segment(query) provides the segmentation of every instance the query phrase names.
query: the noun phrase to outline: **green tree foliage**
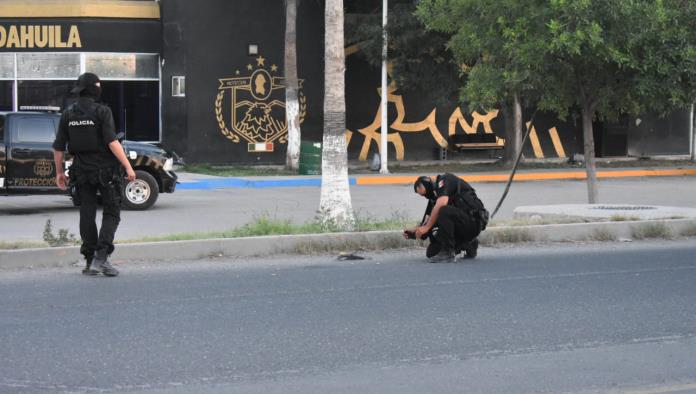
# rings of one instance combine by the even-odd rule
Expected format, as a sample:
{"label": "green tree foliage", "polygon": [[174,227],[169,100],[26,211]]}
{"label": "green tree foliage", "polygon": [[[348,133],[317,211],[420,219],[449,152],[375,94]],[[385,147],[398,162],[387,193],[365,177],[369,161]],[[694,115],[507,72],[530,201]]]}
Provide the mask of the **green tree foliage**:
{"label": "green tree foliage", "polygon": [[[437,105],[450,105],[457,100],[458,91],[463,81],[460,77],[459,69],[451,51],[447,50],[446,44],[449,39],[449,35],[433,31],[428,31],[414,15],[418,1],[410,0],[389,0],[388,30],[389,60],[391,67],[391,76],[401,91],[429,92]],[[346,15],[346,41],[348,45],[359,44],[360,50],[357,55],[362,57],[375,67],[381,66],[382,37],[381,2],[370,1],[353,4]]]}
{"label": "green tree foliage", "polygon": [[447,44],[458,63],[463,65],[462,71],[468,73],[468,80],[461,90],[461,99],[476,108],[483,110],[499,106],[501,102],[508,101],[517,93],[530,99],[539,83],[533,66],[540,61],[540,45],[539,38],[543,25],[540,13],[544,10],[540,1],[521,0],[422,0],[418,6],[416,15],[430,29],[442,32],[451,36]]}
{"label": "green tree foliage", "polygon": [[593,119],[614,119],[620,114],[634,114],[647,111],[665,112],[692,104],[696,90],[695,29],[696,6],[693,1],[682,0],[422,0],[419,5],[417,14],[427,27],[452,35],[449,45],[457,60],[472,66],[467,85],[462,91],[462,98],[478,105],[485,105],[516,92],[525,95],[529,104],[536,103],[541,108],[555,111],[562,117],[573,111],[579,111],[582,115],[585,156],[588,176],[588,199],[592,203],[598,200],[594,159]]}
{"label": "green tree foliage", "polygon": [[485,111],[494,108],[501,108],[506,119],[506,138],[505,161],[512,162],[519,152],[523,125],[522,106],[533,107],[538,96],[537,89],[542,84],[539,80],[540,73],[535,72],[540,61],[541,45],[539,38],[544,29],[542,14],[544,9],[542,0],[423,0],[418,5],[416,14],[428,29],[438,31],[451,36],[448,45],[467,80],[460,90],[460,99],[474,109]]}
{"label": "green tree foliage", "polygon": [[546,41],[543,73],[548,80],[540,105],[564,115],[572,108],[579,108],[583,121],[583,131],[588,177],[588,195],[590,203],[598,201],[596,185],[592,121],[598,118],[612,120],[622,113],[633,114],[649,111],[665,112],[688,105],[694,101],[696,68],[694,61],[694,22],[694,5],[684,1],[674,0],[643,0],[623,1],[601,0],[549,0],[546,21],[548,36]]}

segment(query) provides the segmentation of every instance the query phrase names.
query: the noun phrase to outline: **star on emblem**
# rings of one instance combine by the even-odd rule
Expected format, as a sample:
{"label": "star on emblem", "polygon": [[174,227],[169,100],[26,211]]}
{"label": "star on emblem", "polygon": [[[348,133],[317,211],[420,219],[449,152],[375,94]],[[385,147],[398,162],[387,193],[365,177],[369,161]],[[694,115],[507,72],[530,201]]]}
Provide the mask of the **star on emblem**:
{"label": "star on emblem", "polygon": [[256,59],[258,67],[259,66],[262,67],[265,65],[265,61],[266,59],[261,56],[260,56]]}
{"label": "star on emblem", "polygon": [[271,71],[273,72],[277,72],[278,68],[278,66],[274,64],[271,67]]}
{"label": "star on emblem", "polygon": [[253,71],[253,66],[250,64],[247,65],[247,70],[251,71],[252,69]]}

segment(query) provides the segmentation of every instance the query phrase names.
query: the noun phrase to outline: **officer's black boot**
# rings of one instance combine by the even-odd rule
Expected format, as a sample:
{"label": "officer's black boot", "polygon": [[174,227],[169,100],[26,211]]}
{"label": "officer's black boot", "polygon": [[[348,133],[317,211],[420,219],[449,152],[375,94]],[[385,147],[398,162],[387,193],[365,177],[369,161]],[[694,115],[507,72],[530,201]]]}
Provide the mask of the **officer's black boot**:
{"label": "officer's black boot", "polygon": [[439,252],[439,253],[429,259],[431,263],[450,263],[455,261],[455,255],[453,250],[444,246],[443,246]]}
{"label": "officer's black boot", "polygon": [[431,239],[428,246],[426,250],[426,256],[427,258],[431,258],[438,254],[440,252],[441,248],[441,244],[440,244],[436,241],[432,239]]}
{"label": "officer's black boot", "polygon": [[479,242],[477,238],[476,238],[470,242],[466,247],[464,250],[466,254],[464,258],[471,259],[472,259],[476,257],[479,244]]}
{"label": "officer's black boot", "polygon": [[92,261],[92,265],[91,269],[100,272],[106,276],[110,276],[113,277],[118,276],[119,272],[118,270],[114,268],[108,260],[108,256],[105,250],[99,250]]}
{"label": "officer's black boot", "polygon": [[92,263],[93,257],[85,257],[86,265],[82,272],[83,275],[92,276],[98,275],[99,271],[92,269],[91,265]]}

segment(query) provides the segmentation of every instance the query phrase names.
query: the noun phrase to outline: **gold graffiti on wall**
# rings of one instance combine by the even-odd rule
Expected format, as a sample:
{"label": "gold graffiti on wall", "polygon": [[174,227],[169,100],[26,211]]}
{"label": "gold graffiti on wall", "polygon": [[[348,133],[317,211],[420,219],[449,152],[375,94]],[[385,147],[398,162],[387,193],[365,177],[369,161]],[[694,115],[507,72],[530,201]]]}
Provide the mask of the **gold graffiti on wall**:
{"label": "gold graffiti on wall", "polygon": [[[388,103],[394,104],[397,112],[397,117],[389,126],[389,131],[386,140],[394,146],[396,153],[396,159],[401,162],[405,158],[405,146],[401,133],[408,133],[429,132],[435,141],[441,147],[446,149],[449,145],[448,140],[444,138],[436,123],[436,107],[424,119],[418,122],[405,123],[406,113],[403,96],[393,93],[397,90],[393,81],[389,86],[388,97]],[[497,118],[499,111],[495,110],[482,114],[475,111],[470,114],[472,119],[470,124],[459,107],[450,114],[448,125],[448,136],[455,135],[460,128],[464,134],[477,134],[481,126],[485,134],[495,134],[492,127],[492,121]],[[359,156],[359,160],[366,161],[370,147],[374,141],[381,155],[380,137],[381,125],[381,105],[377,110],[374,119],[371,124],[366,127],[357,129],[357,133],[362,135],[364,139]],[[560,158],[567,157],[556,128],[552,126],[548,131],[556,156]],[[535,158],[545,158],[544,154],[536,127],[532,126],[529,138]],[[351,142],[356,133],[351,130],[347,130],[346,135],[347,143]],[[501,147],[505,146],[505,139],[496,136],[496,144]],[[381,88],[377,90],[381,97]]]}
{"label": "gold graffiti on wall", "polygon": [[[449,144],[438,128],[436,120],[437,108],[433,109],[424,119],[418,122],[405,122],[406,113],[403,96],[395,94],[396,87],[393,81],[388,88],[387,102],[395,105],[397,113],[396,119],[389,125],[389,129],[397,132],[388,132],[386,140],[394,146],[397,160],[404,160],[405,154],[405,148],[401,133],[415,133],[428,131],[439,147],[447,148]],[[475,134],[478,127],[482,124],[486,133],[493,133],[491,121],[497,117],[498,111],[492,111],[484,115],[475,112],[471,115],[475,118],[471,124],[467,123],[459,107],[450,115],[448,135],[454,135],[459,125],[465,133]],[[357,132],[365,137],[359,156],[359,160],[366,161],[371,143],[375,142],[380,151],[381,107],[377,111],[372,123],[366,127],[358,129]],[[349,144],[355,132],[347,130],[346,137]],[[504,145],[504,140],[496,137],[500,145]],[[382,92],[378,89],[380,96]]]}
{"label": "gold graffiti on wall", "polygon": [[[215,102],[215,112],[218,125],[223,136],[234,143],[239,143],[243,138],[248,144],[248,152],[273,152],[275,142],[286,143],[288,130],[285,110],[286,106],[284,93],[286,85],[285,78],[273,76],[279,70],[275,64],[270,67],[270,71],[265,68],[265,58],[259,56],[256,60],[256,68],[249,63],[246,67],[248,75],[230,78],[219,79],[220,84]],[[299,80],[298,98],[300,106],[300,124],[305,120],[307,106],[307,100],[302,90],[304,80]],[[225,119],[223,104],[226,90],[230,92],[229,96],[230,112],[229,118]],[[240,71],[236,70],[234,75],[240,75]]]}
{"label": "gold graffiti on wall", "polygon": [[[433,109],[423,120],[416,122],[405,122],[404,120],[407,116],[403,97],[395,93],[397,89],[396,83],[393,81],[388,85],[387,102],[393,104],[397,112],[396,118],[389,126],[387,141],[395,147],[397,161],[403,161],[405,156],[405,146],[401,133],[410,133],[429,132],[433,139],[440,147],[445,148],[449,146],[448,140],[444,138],[437,125],[436,119],[437,107]],[[473,120],[469,123],[460,108],[456,108],[449,117],[447,136],[454,136],[460,128],[464,134],[478,134],[479,127],[483,127],[483,132],[487,134],[495,134],[492,127],[492,121],[497,118],[499,111],[494,109],[482,115],[476,111],[469,114]],[[376,111],[373,121],[368,126],[354,130],[346,129],[346,140],[349,145],[357,133],[364,137],[358,160],[366,161],[372,142],[376,144],[378,151],[381,155],[381,104]],[[548,131],[557,157],[565,159],[566,155],[556,128],[552,127]],[[535,158],[544,158],[544,154],[536,128],[532,127],[529,138]],[[346,48],[346,54],[350,55],[360,50],[358,44]],[[496,145],[505,147],[505,139],[496,136]],[[388,71],[390,77],[392,69],[390,64]],[[382,88],[377,90],[381,98]]]}

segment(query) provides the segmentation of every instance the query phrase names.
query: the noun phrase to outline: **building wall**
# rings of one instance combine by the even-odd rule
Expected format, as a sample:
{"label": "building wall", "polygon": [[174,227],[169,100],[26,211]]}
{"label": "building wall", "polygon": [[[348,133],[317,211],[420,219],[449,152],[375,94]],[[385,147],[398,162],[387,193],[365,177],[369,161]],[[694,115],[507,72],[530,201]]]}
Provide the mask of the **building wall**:
{"label": "building wall", "polygon": [[[163,90],[169,94],[163,104],[165,108],[164,125],[165,143],[184,155],[188,162],[265,164],[284,162],[286,147],[287,129],[285,121],[284,58],[285,5],[283,0],[266,0],[262,2],[250,0],[208,0],[204,6],[197,2],[182,0],[163,0],[164,49]],[[298,76],[302,80],[303,140],[321,140],[322,126],[323,64],[323,9],[319,2],[306,1],[301,3],[298,13]],[[171,97],[171,76],[184,72],[186,77],[186,99]],[[248,44],[258,45],[259,54],[252,56],[248,55]]]}
{"label": "building wall", "polygon": [[[447,146],[449,136],[457,134],[487,133],[496,135],[499,146],[505,147],[505,119],[502,110],[483,113],[468,110],[453,98],[448,101],[436,96],[439,90],[435,87],[430,91],[414,91],[391,84],[388,100],[389,148],[390,160],[418,161],[440,159],[442,148]],[[367,160],[378,150],[380,135],[380,69],[371,66],[356,53],[347,57],[347,125],[349,137],[349,158],[353,160]],[[524,155],[529,158],[563,158],[582,151],[581,125],[573,119],[563,121],[548,113],[540,113],[535,116],[534,126],[528,143],[524,147]],[[466,150],[458,153],[448,152],[448,157],[482,159],[502,156],[502,150]],[[533,110],[526,109],[524,115],[527,120],[532,116]]]}
{"label": "building wall", "polygon": [[[285,2],[281,0],[207,0],[203,3],[184,0],[162,0],[162,91],[163,143],[183,156],[190,163],[237,164],[281,164],[285,163],[286,139],[283,61],[284,56]],[[450,134],[494,133],[499,145],[504,148],[506,123],[502,111],[479,113],[468,110],[454,99],[447,104],[435,96],[438,90],[417,92],[393,85],[389,93],[389,156],[391,160],[417,161],[439,159]],[[302,141],[321,141],[323,125],[323,5],[317,1],[301,1],[298,16],[298,71],[302,84]],[[379,109],[380,95],[380,70],[370,65],[350,50],[346,62],[346,84],[348,156],[352,160],[367,160],[378,150],[380,127]],[[629,127],[625,122],[595,122],[596,151],[598,156],[610,156],[688,153],[688,117],[675,114],[666,121],[645,115],[642,126]],[[530,138],[523,148],[526,158],[566,158],[583,151],[581,121],[574,116],[562,121],[552,114],[537,113]],[[462,158],[486,158],[503,156],[503,150],[468,150],[448,156]],[[186,97],[171,97],[171,76],[186,76]],[[247,52],[249,44],[258,45],[259,55],[249,56]],[[527,109],[524,117],[528,120],[533,111]],[[261,84],[255,79],[261,75]]]}

